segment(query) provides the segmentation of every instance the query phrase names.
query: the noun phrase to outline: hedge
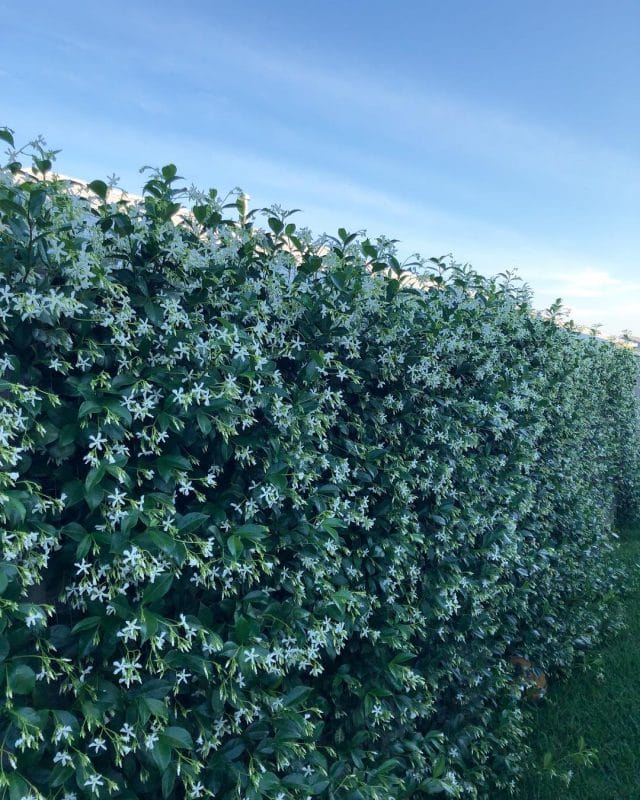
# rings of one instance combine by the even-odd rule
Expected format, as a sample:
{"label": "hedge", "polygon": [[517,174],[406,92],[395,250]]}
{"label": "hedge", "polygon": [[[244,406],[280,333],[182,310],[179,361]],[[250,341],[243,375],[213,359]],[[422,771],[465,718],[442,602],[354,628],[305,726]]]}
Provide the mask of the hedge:
{"label": "hedge", "polygon": [[[514,674],[511,657],[528,658],[547,672],[565,669],[611,627],[625,576],[611,565],[614,515],[639,516],[637,363],[630,351],[560,324],[560,307],[534,314],[529,290],[509,275],[488,278],[443,258],[399,264],[393,241],[346,233],[316,240],[278,207],[249,213],[243,196],[184,190],[174,165],[150,172],[142,201],[112,201],[106,183],[95,180],[82,197],[51,172],[53,155],[40,138],[16,152],[10,130],[2,129],[10,157],[0,174],[0,483],[2,548],[0,568],[0,799],[166,798],[383,800],[437,796],[480,798],[514,784],[526,754],[525,683]],[[24,159],[32,158],[32,174],[17,181]]]}

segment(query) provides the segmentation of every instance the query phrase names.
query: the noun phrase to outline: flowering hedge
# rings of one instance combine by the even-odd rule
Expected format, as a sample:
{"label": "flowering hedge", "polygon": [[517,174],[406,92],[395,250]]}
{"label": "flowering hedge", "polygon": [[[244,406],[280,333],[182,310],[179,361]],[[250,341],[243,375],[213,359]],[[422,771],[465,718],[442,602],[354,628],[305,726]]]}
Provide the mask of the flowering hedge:
{"label": "flowering hedge", "polygon": [[[39,139],[11,157],[0,175],[0,472],[2,543],[0,571],[0,798],[168,798],[381,800],[432,796],[483,797],[494,787],[512,784],[526,749],[521,686],[511,668],[511,656],[529,657],[546,670],[565,667],[607,628],[621,576],[610,566],[613,512],[637,514],[638,449],[634,359],[630,351],[577,334],[531,312],[528,290],[507,277],[489,279],[443,259],[415,263],[420,283],[397,261],[391,242],[346,234],[316,242],[277,207],[266,212],[265,230],[258,229],[242,195],[221,202],[215,192],[188,191],[191,214],[174,217],[187,200],[172,164],[150,175],[142,202],[111,202],[106,183],[94,181],[87,199],[50,174],[52,155]],[[24,154],[33,156],[33,177],[16,181]]]}

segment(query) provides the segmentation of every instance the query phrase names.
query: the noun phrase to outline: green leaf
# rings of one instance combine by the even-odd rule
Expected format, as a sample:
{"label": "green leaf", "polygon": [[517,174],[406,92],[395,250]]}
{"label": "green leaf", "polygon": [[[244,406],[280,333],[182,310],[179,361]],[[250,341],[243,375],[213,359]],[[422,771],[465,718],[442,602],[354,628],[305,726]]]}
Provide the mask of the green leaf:
{"label": "green leaf", "polygon": [[189,470],[191,465],[188,459],[178,454],[169,454],[158,457],[155,461],[155,465],[159,473],[164,480],[168,480],[172,477],[173,473],[179,471],[183,472]]}
{"label": "green leaf", "polygon": [[120,522],[120,529],[123,535],[127,537],[133,529],[139,520],[140,516],[139,512],[136,510],[130,511],[124,516]]}
{"label": "green leaf", "polygon": [[119,213],[114,213],[111,217],[115,231],[122,236],[127,236],[134,232],[134,228],[133,224],[127,214]]}
{"label": "green leaf", "polygon": [[78,543],[76,550],[76,557],[81,560],[87,555],[91,548],[93,540],[90,534],[86,534]]}
{"label": "green leaf", "polygon": [[151,612],[147,608],[142,608],[143,636],[143,641],[147,640],[155,635],[159,626],[159,617]]}
{"label": "green leaf", "polygon": [[74,774],[75,770],[74,766],[70,764],[63,766],[61,764],[57,764],[51,772],[50,783],[53,788],[57,788],[64,785]]}
{"label": "green leaf", "polygon": [[69,726],[75,736],[80,732],[80,726],[77,718],[71,713],[64,710],[54,710],[52,713],[57,724],[61,726]]}
{"label": "green leaf", "polygon": [[185,728],[170,726],[165,728],[162,735],[173,747],[178,747],[192,749],[193,747],[193,741],[191,735]]}
{"label": "green leaf", "polygon": [[77,424],[68,424],[61,427],[58,437],[58,443],[62,448],[74,443],[79,434],[79,430]]}
{"label": "green leaf", "polygon": [[209,418],[204,412],[198,411],[196,415],[197,422],[199,427],[201,431],[205,436],[209,434],[212,428],[212,424]]}
{"label": "green leaf", "polygon": [[14,492],[6,492],[4,502],[4,511],[12,527],[19,526],[24,520],[26,516],[26,509],[24,505]]}
{"label": "green leaf", "polygon": [[144,591],[141,602],[149,604],[163,597],[169,590],[174,580],[173,574],[167,573],[157,577],[153,583],[150,583]]}
{"label": "green leaf", "polygon": [[[18,572],[16,566],[13,564],[5,562],[0,562],[0,582],[5,586],[3,591],[7,589],[8,583],[12,581],[17,576]],[[8,582],[5,585],[4,581]],[[0,621],[2,618],[0,614]]]}
{"label": "green leaf", "polygon": [[4,636],[0,636],[0,662],[3,662],[6,658],[10,651],[10,645],[8,639]]}
{"label": "green leaf", "polygon": [[40,729],[44,729],[47,723],[49,712],[46,710],[39,710],[29,707],[17,707],[14,711],[15,714],[22,723],[27,727]]}
{"label": "green leaf", "polygon": [[245,751],[246,747],[242,741],[235,738],[227,741],[222,750],[226,759],[229,761],[234,761]]}
{"label": "green leaf", "polygon": [[378,252],[377,248],[367,239],[361,243],[361,249],[364,255],[369,257],[373,259],[377,259]]}
{"label": "green leaf", "polygon": [[116,464],[106,464],[105,469],[106,473],[114,477],[118,483],[123,485],[130,489],[133,487],[133,481],[129,474],[123,468]]}
{"label": "green leaf", "polygon": [[36,678],[36,674],[32,668],[24,664],[11,663],[7,670],[7,680],[9,688],[16,694],[28,694],[34,689]]}
{"label": "green leaf", "polygon": [[104,498],[105,492],[101,487],[96,487],[85,493],[85,500],[87,504],[92,511],[96,509],[100,504]]}
{"label": "green leaf", "polygon": [[153,761],[161,772],[165,771],[170,763],[172,753],[170,744],[164,736],[160,736],[158,740],[154,745],[151,753]]}
{"label": "green leaf", "polygon": [[268,534],[269,530],[267,526],[250,523],[246,523],[235,529],[234,533],[235,535],[255,541],[265,538]]}
{"label": "green leaf", "polygon": [[389,279],[386,284],[386,297],[389,302],[394,299],[397,295],[400,289],[400,282],[395,278],[393,279]]}
{"label": "green leaf", "polygon": [[12,133],[12,131],[8,128],[4,127],[0,129],[0,140],[1,140],[9,144],[12,148],[15,147],[14,139]]}
{"label": "green leaf", "polygon": [[310,276],[322,268],[323,262],[321,257],[313,255],[309,257],[298,266],[298,273],[302,278]]}
{"label": "green leaf", "polygon": [[432,775],[433,778],[440,778],[444,773],[446,765],[445,757],[441,755],[436,761],[433,768]]}
{"label": "green leaf", "polygon": [[74,479],[75,480],[70,481],[63,486],[63,491],[67,496],[65,503],[65,508],[70,508],[84,499],[84,485],[82,481]]}
{"label": "green leaf", "polygon": [[280,779],[272,772],[263,772],[260,776],[259,788],[262,795],[276,791],[281,785]]}
{"label": "green leaf", "polygon": [[178,518],[177,522],[177,526],[182,534],[189,533],[201,527],[206,522],[210,520],[210,515],[199,512],[192,512]]}
{"label": "green leaf", "polygon": [[234,558],[238,557],[244,548],[244,544],[242,538],[234,535],[228,538],[226,544],[229,551]]}
{"label": "green leaf", "polygon": [[33,217],[38,217],[42,209],[44,203],[47,196],[47,192],[43,190],[38,190],[30,192],[28,207],[29,214]]}
{"label": "green leaf", "polygon": [[14,215],[25,217],[27,216],[27,210],[22,206],[16,203],[11,200],[4,198],[0,198],[0,210],[4,211],[9,214]]}
{"label": "green leaf", "polygon": [[148,696],[141,699],[144,704],[153,715],[164,720],[168,717],[168,710],[164,700]]}
{"label": "green leaf", "polygon": [[169,182],[173,181],[177,175],[177,166],[173,164],[169,164],[162,167],[161,172],[164,179]]}
{"label": "green leaf", "polygon": [[309,787],[306,776],[301,773],[292,773],[285,776],[282,781],[283,785],[290,787],[295,787],[305,792],[309,792]]}
{"label": "green leaf", "polygon": [[109,399],[103,402],[104,409],[105,408],[124,422],[128,427],[132,422],[132,415],[126,407],[122,406],[119,400],[115,399]]}
{"label": "green leaf", "polygon": [[85,490],[88,492],[97,487],[105,475],[106,469],[104,464],[103,464],[90,470],[85,479]]}
{"label": "green leaf", "polygon": [[161,551],[174,558],[176,557],[179,552],[179,548],[183,546],[173,536],[166,532],[159,530],[149,530],[148,533],[149,538]]}
{"label": "green leaf", "polygon": [[87,416],[90,416],[95,413],[99,413],[102,411],[102,407],[99,403],[94,400],[85,400],[80,406],[78,413],[78,418],[81,419]]}
{"label": "green leaf", "polygon": [[330,781],[326,779],[322,779],[309,785],[309,792],[311,795],[315,795],[323,793],[326,790],[330,783]]}
{"label": "green leaf", "polygon": [[161,783],[162,796],[167,800],[172,797],[176,780],[176,771],[174,767],[168,767],[163,773]]}
{"label": "green leaf", "polygon": [[108,190],[108,186],[104,181],[100,180],[94,180],[88,184],[88,188],[96,194],[101,200],[106,201],[107,194]]}
{"label": "green leaf", "polygon": [[80,707],[85,720],[91,724],[99,724],[103,716],[103,712],[97,704],[86,700],[80,700]]}
{"label": "green leaf", "polygon": [[71,632],[72,634],[81,632],[87,630],[91,630],[99,626],[102,619],[100,616],[90,616],[80,621],[72,628]]}
{"label": "green leaf", "polygon": [[194,205],[192,208],[192,212],[197,221],[201,224],[204,225],[207,219],[209,210],[209,206],[205,205]]}
{"label": "green leaf", "polygon": [[309,696],[313,690],[311,687],[303,686],[298,686],[288,692],[283,699],[283,703],[285,707],[292,707],[298,704]]}
{"label": "green leaf", "polygon": [[441,794],[447,787],[440,779],[429,778],[420,783],[418,787],[420,790],[428,795],[434,795]]}
{"label": "green leaf", "polygon": [[9,800],[21,800],[29,794],[29,787],[25,780],[16,772],[9,772],[7,776],[9,785]]}

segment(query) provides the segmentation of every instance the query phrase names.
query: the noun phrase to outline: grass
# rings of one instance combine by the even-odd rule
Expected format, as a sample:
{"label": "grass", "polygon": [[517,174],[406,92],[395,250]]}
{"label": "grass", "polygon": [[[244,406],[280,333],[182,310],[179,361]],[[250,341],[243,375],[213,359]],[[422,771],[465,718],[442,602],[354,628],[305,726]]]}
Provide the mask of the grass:
{"label": "grass", "polygon": [[[533,712],[533,729],[531,766],[515,795],[516,800],[640,800],[640,588],[637,584],[627,598],[625,605],[626,629],[606,643],[595,656],[594,669],[574,673],[566,680],[551,686],[546,701]],[[622,532],[619,556],[631,568],[640,563],[640,528]],[[564,779],[571,772],[572,777],[568,785]]]}

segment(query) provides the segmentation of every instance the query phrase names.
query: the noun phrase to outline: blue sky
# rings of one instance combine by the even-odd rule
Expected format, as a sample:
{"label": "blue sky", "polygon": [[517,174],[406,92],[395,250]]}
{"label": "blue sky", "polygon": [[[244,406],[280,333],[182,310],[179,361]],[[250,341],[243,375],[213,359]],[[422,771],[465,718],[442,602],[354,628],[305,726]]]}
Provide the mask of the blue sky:
{"label": "blue sky", "polygon": [[543,308],[560,295],[581,324],[601,323],[606,332],[640,331],[640,5],[635,1],[466,0],[462,2],[342,0],[225,3],[185,0],[179,5],[160,0],[31,2],[27,7],[0,0],[0,122],[13,128],[20,143],[42,133],[52,147],[59,148],[58,170],[88,180],[116,173],[123,189],[140,191],[139,166],[175,162],[188,183],[225,192],[239,185],[250,195],[252,207],[275,204],[303,209],[295,221],[319,233],[343,227],[400,239],[400,254],[452,255],[488,274],[515,268],[534,290],[536,306]]}

